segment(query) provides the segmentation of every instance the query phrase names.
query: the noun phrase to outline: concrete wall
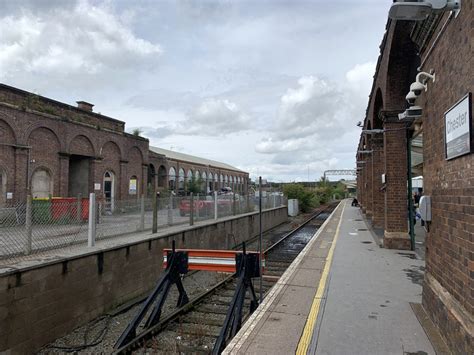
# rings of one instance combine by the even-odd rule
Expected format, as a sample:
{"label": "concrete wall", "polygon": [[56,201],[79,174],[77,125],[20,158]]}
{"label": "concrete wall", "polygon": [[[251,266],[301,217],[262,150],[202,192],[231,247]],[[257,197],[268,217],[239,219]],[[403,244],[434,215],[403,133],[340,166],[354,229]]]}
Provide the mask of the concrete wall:
{"label": "concrete wall", "polygon": [[[0,351],[11,351],[15,353],[29,353],[117,306],[149,291],[155,284],[162,269],[162,249],[170,247],[172,240],[176,240],[178,247],[224,249],[233,246],[234,240],[239,243],[258,235],[259,221],[258,213],[251,213],[246,215],[227,219],[219,222],[184,229],[178,233],[157,237],[106,250],[98,251],[82,256],[59,260],[39,267],[11,272],[0,276]],[[263,212],[263,230],[271,229],[287,220],[287,208],[283,207]]]}

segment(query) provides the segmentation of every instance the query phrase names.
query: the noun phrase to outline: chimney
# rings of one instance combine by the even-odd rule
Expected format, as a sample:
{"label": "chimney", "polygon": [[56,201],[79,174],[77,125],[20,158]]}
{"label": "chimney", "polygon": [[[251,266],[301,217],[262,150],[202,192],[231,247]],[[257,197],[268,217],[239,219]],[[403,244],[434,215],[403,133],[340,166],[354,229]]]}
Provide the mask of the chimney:
{"label": "chimney", "polygon": [[94,105],[90,103],[83,101],[76,101],[77,105],[78,108],[84,110],[92,112],[93,111],[93,107]]}

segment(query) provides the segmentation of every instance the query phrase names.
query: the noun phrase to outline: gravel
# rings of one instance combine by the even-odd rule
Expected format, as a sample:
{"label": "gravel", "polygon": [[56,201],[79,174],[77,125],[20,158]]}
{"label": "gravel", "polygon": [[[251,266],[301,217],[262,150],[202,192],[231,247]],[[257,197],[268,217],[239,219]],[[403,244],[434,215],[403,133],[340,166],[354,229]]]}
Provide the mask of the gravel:
{"label": "gravel", "polygon": [[[85,325],[77,328],[66,336],[60,338],[41,349],[38,353],[43,354],[72,352],[80,354],[103,353],[112,353],[114,344],[138,311],[141,304],[136,304],[127,310],[119,314],[114,314],[115,312],[101,316]],[[206,291],[217,283],[221,281],[229,275],[210,272],[191,272],[183,280],[183,284],[189,298],[191,299]],[[279,240],[281,237],[296,227],[306,219],[311,214],[302,214],[298,216],[291,218],[289,223],[282,224],[271,231],[264,234],[263,244],[264,248]],[[177,301],[178,293],[175,286],[173,286],[163,309],[163,317],[175,310]],[[170,339],[166,340],[166,331],[154,339],[169,342],[171,353],[175,348],[175,343],[174,339]],[[247,250],[257,250],[258,244],[258,238],[247,244]],[[212,347],[211,342],[207,346]]]}

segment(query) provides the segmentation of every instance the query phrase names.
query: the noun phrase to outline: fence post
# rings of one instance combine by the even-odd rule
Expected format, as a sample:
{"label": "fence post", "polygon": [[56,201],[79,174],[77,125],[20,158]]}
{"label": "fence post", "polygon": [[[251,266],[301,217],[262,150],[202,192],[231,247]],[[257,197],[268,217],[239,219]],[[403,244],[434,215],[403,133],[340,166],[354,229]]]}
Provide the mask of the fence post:
{"label": "fence post", "polygon": [[77,217],[77,221],[80,223],[82,219],[82,201],[81,194],[78,194],[77,199],[76,207]]}
{"label": "fence post", "polygon": [[190,194],[190,225],[191,227],[194,223],[194,197],[192,191]]}
{"label": "fence post", "polygon": [[218,218],[218,212],[217,195],[217,191],[214,191],[214,219],[217,220]]}
{"label": "fence post", "polygon": [[32,197],[31,195],[27,195],[26,206],[25,226],[26,232],[26,237],[25,252],[26,254],[30,254],[32,250]]}
{"label": "fence post", "polygon": [[169,199],[167,215],[167,222],[168,226],[171,226],[173,223],[173,214],[172,216],[173,208],[173,196],[174,195],[170,194]]}
{"label": "fence post", "polygon": [[198,192],[197,197],[197,202],[196,215],[196,219],[199,220],[200,212],[199,204],[200,202],[200,196]]}
{"label": "fence post", "polygon": [[140,198],[140,220],[139,231],[144,231],[145,227],[145,198],[143,193]]}
{"label": "fence post", "polygon": [[232,208],[232,215],[234,215],[235,217],[236,213],[236,205],[235,194],[233,191],[233,193],[232,197],[233,195]]}
{"label": "fence post", "polygon": [[158,200],[157,193],[155,192],[153,192],[152,203],[153,212],[152,233],[157,233],[158,221],[158,210],[159,212],[158,204]]}
{"label": "fence post", "polygon": [[96,198],[95,193],[90,193],[89,196],[89,214],[88,235],[88,247],[92,247],[95,245],[96,235]]}

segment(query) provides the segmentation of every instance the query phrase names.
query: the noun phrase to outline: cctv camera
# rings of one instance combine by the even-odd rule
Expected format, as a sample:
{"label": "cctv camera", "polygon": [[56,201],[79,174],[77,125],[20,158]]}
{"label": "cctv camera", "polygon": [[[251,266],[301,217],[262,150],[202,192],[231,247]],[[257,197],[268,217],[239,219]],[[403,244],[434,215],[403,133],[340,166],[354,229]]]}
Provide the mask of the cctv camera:
{"label": "cctv camera", "polygon": [[406,95],[406,99],[407,101],[411,106],[414,105],[416,100],[417,96],[413,91],[411,91]]}
{"label": "cctv camera", "polygon": [[424,89],[426,92],[426,85],[423,84],[417,81],[416,81],[410,85],[410,90],[416,97],[420,95],[421,95],[421,93]]}

